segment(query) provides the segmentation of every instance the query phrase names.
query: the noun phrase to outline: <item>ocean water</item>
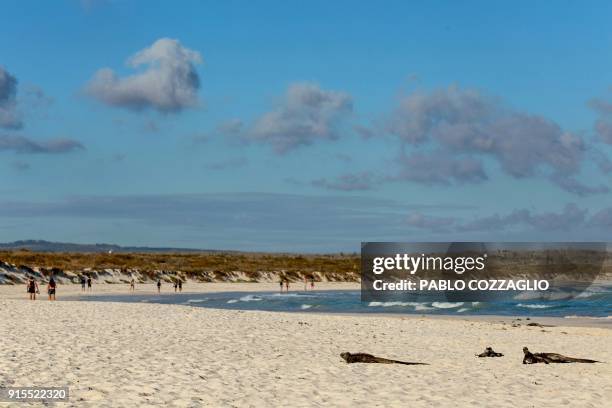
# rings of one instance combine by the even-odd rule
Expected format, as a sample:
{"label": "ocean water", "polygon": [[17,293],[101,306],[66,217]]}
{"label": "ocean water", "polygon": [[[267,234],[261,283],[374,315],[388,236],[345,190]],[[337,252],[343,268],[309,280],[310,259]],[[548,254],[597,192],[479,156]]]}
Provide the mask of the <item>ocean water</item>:
{"label": "ocean water", "polygon": [[592,285],[589,289],[552,294],[548,293],[540,294],[532,292],[509,296],[502,300],[470,302],[463,301],[450,301],[425,295],[415,295],[407,301],[405,297],[399,300],[361,302],[361,291],[315,291],[282,293],[264,292],[231,292],[200,294],[187,293],[152,295],[107,295],[81,296],[78,300],[89,301],[141,302],[184,305],[198,307],[222,309],[320,313],[389,313],[412,314],[463,315],[543,316],[560,317],[586,316],[591,317],[612,317],[612,285]]}

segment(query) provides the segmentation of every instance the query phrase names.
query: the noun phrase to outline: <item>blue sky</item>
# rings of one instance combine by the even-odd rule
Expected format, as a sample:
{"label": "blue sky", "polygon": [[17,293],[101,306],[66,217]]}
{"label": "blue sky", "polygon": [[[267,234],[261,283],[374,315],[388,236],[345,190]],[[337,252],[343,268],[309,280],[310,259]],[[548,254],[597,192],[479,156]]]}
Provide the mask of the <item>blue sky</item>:
{"label": "blue sky", "polygon": [[612,33],[609,22],[612,6],[606,2],[590,2],[588,8],[575,2],[519,2],[503,5],[486,2],[182,2],[76,1],[58,2],[6,1],[2,5],[0,47],[0,241],[36,238],[62,241],[279,251],[358,251],[360,241],[532,240],[610,240],[612,217]]}

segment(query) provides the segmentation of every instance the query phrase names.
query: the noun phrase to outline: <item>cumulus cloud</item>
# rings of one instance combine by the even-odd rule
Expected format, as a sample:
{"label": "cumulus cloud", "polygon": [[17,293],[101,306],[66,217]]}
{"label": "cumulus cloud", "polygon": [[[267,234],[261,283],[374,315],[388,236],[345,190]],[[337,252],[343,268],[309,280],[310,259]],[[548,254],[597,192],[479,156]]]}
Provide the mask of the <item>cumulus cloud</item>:
{"label": "cumulus cloud", "polygon": [[455,86],[429,93],[414,93],[401,99],[398,106],[389,120],[387,130],[407,143],[414,144],[425,143],[434,134],[441,135],[440,126],[448,126],[458,130],[462,127],[465,133],[471,128],[475,128],[478,123],[491,115],[494,108],[494,102],[482,96],[479,92],[472,90],[462,90]]}
{"label": "cumulus cloud", "polygon": [[201,55],[197,52],[182,46],[178,40],[166,38],[161,38],[150,46],[138,52],[127,60],[127,65],[132,68],[145,67],[144,71],[120,78],[111,68],[104,68],[98,71],[86,87],[87,94],[108,105],[136,110],[152,109],[165,113],[177,112],[197,104],[197,93],[200,86],[200,80],[195,66],[202,61]]}
{"label": "cumulus cloud", "polygon": [[351,96],[343,92],[322,89],[319,85],[311,83],[297,83],[290,85],[280,105],[275,109],[259,117],[243,137],[246,141],[265,143],[271,145],[277,153],[283,153],[301,146],[309,145],[319,140],[333,140],[338,138],[338,125],[341,118],[352,111],[353,104]]}
{"label": "cumulus cloud", "polygon": [[[428,93],[414,93],[401,99],[399,105],[387,121],[385,129],[388,133],[397,137],[407,146],[411,146],[413,153],[400,161],[403,165],[402,177],[409,180],[429,184],[435,183],[448,184],[452,181],[459,182],[480,182],[487,179],[487,175],[478,157],[489,157],[497,161],[504,172],[515,178],[545,176],[562,188],[570,192],[583,195],[605,192],[605,188],[584,186],[572,178],[579,173],[585,155],[586,145],[580,136],[563,130],[558,124],[543,117],[515,111],[504,106],[500,100],[473,90],[454,86]],[[422,151],[432,147],[446,154],[433,156]]]}
{"label": "cumulus cloud", "polygon": [[0,135],[0,151],[13,151],[22,154],[56,154],[67,153],[78,150],[84,149],[84,146],[78,141],[66,138],[57,138],[44,141],[37,141],[23,136],[5,135]]}
{"label": "cumulus cloud", "polygon": [[16,99],[17,91],[17,81],[16,77],[12,75],[1,66],[0,67],[0,128],[15,129],[20,129],[23,125],[19,114],[17,111],[17,103]]}

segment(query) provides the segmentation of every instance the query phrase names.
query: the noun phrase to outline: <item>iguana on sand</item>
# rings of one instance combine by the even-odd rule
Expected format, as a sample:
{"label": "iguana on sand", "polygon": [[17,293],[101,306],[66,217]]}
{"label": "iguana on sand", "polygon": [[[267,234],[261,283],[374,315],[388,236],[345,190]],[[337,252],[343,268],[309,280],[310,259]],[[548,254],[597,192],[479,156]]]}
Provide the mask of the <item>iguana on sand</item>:
{"label": "iguana on sand", "polygon": [[485,351],[482,353],[475,355],[478,357],[502,357],[503,355],[503,353],[499,353],[494,351],[492,348],[493,347],[486,347]]}
{"label": "iguana on sand", "polygon": [[413,362],[407,362],[395,360],[388,359],[374,356],[370,354],[362,353],[354,353],[344,352],[339,355],[348,363],[369,363],[392,364],[415,365],[428,365],[427,363]]}
{"label": "iguana on sand", "polygon": [[523,347],[524,356],[523,360],[523,364],[530,364],[543,363],[547,364],[552,363],[598,363],[599,361],[589,359],[585,359],[569,357],[560,354],[554,353],[531,353],[527,347]]}

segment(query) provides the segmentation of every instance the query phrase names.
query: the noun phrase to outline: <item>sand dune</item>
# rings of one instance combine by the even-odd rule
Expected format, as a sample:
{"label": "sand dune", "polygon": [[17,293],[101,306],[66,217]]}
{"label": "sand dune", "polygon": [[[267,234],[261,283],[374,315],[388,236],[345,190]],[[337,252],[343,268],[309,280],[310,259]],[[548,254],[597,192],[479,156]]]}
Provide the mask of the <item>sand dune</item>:
{"label": "sand dune", "polygon": [[[0,386],[70,386],[71,399],[67,406],[92,407],[172,406],[181,407],[218,406],[240,407],[259,406],[371,406],[452,407],[479,406],[502,407],[604,407],[612,400],[612,364],[521,365],[523,345],[534,351],[549,351],[612,362],[612,330],[594,327],[518,327],[494,322],[420,317],[350,316],[212,310],[186,306],[118,303],[25,301],[22,287],[1,287],[0,295],[2,346],[0,350]],[[429,362],[430,366],[405,366],[344,363],[339,356],[342,351],[365,352],[393,359]],[[486,359],[473,357],[488,345],[505,354],[504,358]],[[109,285],[95,290],[118,290]]]}

